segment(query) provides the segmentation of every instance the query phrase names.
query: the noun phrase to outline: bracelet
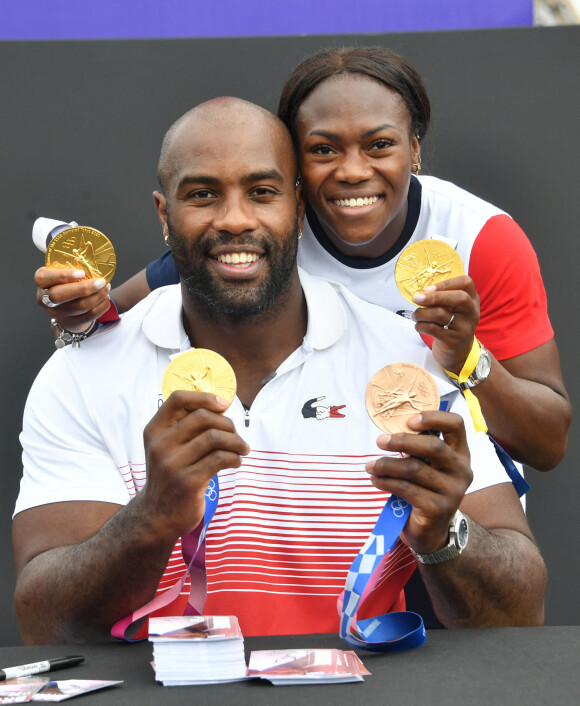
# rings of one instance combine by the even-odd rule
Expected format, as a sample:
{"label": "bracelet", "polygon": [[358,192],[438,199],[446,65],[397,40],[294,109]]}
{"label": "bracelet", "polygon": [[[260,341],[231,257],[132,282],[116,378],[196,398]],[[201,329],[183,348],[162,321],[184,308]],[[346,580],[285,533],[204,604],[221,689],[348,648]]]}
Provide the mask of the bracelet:
{"label": "bracelet", "polygon": [[476,368],[479,361],[481,349],[481,345],[475,336],[471,349],[460,373],[457,375],[449,371],[445,370],[446,375],[456,382],[463,383],[472,375]]}
{"label": "bracelet", "polygon": [[481,353],[481,345],[475,336],[474,338],[473,345],[461,371],[458,376],[453,373],[444,369],[444,371],[447,375],[462,391],[470,412],[476,432],[480,431],[487,432],[487,426],[481,410],[479,401],[472,391],[463,385],[474,372],[478,364]]}
{"label": "bracelet", "polygon": [[84,332],[76,333],[71,332],[63,328],[53,317],[51,320],[51,325],[58,329],[60,332],[59,336],[55,339],[55,347],[58,349],[64,348],[67,344],[71,343],[73,348],[80,348],[81,343],[91,334],[98,325],[97,320],[93,321],[88,329]]}

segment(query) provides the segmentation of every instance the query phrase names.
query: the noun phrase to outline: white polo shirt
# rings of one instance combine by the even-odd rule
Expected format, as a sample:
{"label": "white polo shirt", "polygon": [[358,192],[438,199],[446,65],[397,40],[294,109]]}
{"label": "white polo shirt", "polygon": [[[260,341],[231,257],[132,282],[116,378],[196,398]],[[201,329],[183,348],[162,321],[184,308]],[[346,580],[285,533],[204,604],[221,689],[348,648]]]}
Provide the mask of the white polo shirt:
{"label": "white polo shirt", "polygon": [[[287,358],[257,395],[247,416],[237,397],[226,414],[252,449],[240,468],[220,471],[220,503],[207,535],[208,600],[206,614],[236,613],[245,635],[336,631],[338,622],[335,604],[351,562],[372,529],[387,496],[372,485],[364,469],[365,461],[385,454],[375,446],[380,431],[369,418],[365,404],[365,390],[372,375],[387,364],[407,360],[425,367],[435,377],[442,398],[465,419],[474,476],[469,492],[509,481],[487,436],[475,433],[464,399],[438,367],[410,321],[359,299],[342,287],[299,272],[308,307],[308,327],[302,345]],[[56,352],[38,375],[27,401],[22,435],[24,473],[15,513],[46,503],[77,500],[126,504],[143,487],[146,477],[143,430],[161,403],[161,377],[171,357],[191,347],[182,324],[181,286],[175,285],[156,290],[114,325],[101,330],[76,350],[69,347]],[[182,564],[177,550],[168,567],[170,574]],[[160,590],[172,582],[166,577]]]}

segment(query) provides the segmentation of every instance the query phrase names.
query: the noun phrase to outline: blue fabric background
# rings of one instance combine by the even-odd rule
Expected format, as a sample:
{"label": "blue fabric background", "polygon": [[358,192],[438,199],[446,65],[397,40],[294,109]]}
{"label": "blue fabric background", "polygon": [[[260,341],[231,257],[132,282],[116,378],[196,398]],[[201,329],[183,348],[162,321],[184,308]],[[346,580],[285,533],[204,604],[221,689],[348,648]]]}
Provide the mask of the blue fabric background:
{"label": "blue fabric background", "polygon": [[398,0],[316,0],[295,0],[288,2],[265,0],[164,0],[163,4],[155,0],[23,0],[3,0],[0,23],[0,40],[91,39],[267,36],[349,34],[532,26],[533,22],[533,0]]}

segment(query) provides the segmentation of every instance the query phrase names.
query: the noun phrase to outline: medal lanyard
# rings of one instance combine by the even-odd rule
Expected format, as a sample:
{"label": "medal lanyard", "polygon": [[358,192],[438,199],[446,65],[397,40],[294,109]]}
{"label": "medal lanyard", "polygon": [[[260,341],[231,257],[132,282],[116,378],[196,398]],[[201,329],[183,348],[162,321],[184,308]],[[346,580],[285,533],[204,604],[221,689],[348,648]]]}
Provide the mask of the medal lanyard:
{"label": "medal lanyard", "polygon": [[202,615],[207,593],[207,578],[205,564],[205,536],[209,525],[217,507],[219,496],[218,478],[217,474],[210,482],[205,497],[205,508],[203,522],[197,528],[181,539],[183,557],[187,567],[180,578],[168,589],[154,598],[150,601],[115,624],[111,631],[111,636],[131,642],[135,640],[130,636],[135,634],[141,626],[143,620],[152,613],[168,605],[178,598],[189,574],[191,578],[190,594],[184,613],[186,615]]}
{"label": "medal lanyard", "polygon": [[[399,538],[411,511],[411,506],[400,497],[392,495],[385,505],[370,536],[352,563],[347,576],[344,591],[338,599],[338,609],[340,617],[340,636],[346,643],[355,648],[381,652],[395,651],[419,647],[427,640],[422,616],[410,611],[394,611],[372,618],[357,620],[358,610],[383,576],[386,575],[386,586],[380,587],[387,606],[392,606],[416,567],[416,560],[406,561],[402,558],[408,551]],[[448,401],[441,401],[439,409],[446,412]]]}
{"label": "medal lanyard", "polygon": [[[386,652],[413,648],[422,645],[427,639],[422,617],[416,613],[408,611],[391,612],[372,618],[357,621],[357,611],[380,579],[389,560],[397,560],[398,549],[403,549],[402,544],[398,538],[411,512],[410,504],[393,494],[385,505],[370,536],[352,564],[348,573],[344,591],[338,602],[340,617],[340,637],[352,647],[372,651]],[[404,568],[394,570],[389,577],[387,589],[390,597],[394,598],[399,594],[416,565],[413,559],[410,572]]]}
{"label": "medal lanyard", "polygon": [[[111,636],[128,641],[135,641],[131,636],[136,634],[142,623],[150,614],[168,605],[178,598],[189,574],[190,578],[190,593],[184,615],[202,615],[207,593],[207,576],[205,564],[205,541],[207,530],[217,508],[219,497],[219,483],[217,473],[210,481],[205,494],[205,505],[203,521],[191,532],[181,538],[182,554],[187,568],[179,579],[168,589],[138,609],[116,623],[111,630]],[[157,347],[158,375],[158,389],[161,390],[161,382],[167,363],[166,358]]]}

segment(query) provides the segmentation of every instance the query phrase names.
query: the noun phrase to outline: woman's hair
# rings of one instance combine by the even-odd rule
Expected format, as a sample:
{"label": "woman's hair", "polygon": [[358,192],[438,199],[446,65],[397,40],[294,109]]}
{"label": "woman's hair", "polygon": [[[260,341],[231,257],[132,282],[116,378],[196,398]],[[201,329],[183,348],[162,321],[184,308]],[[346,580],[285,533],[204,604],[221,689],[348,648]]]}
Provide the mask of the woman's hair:
{"label": "woman's hair", "polygon": [[297,147],[296,118],[301,105],[311,92],[324,80],[341,75],[358,74],[378,81],[401,96],[410,114],[412,135],[416,135],[421,140],[428,131],[431,114],[430,100],[420,75],[412,65],[394,51],[379,46],[375,47],[345,48],[325,49],[306,58],[294,69],[283,88],[278,109],[278,116],[287,126]]}

